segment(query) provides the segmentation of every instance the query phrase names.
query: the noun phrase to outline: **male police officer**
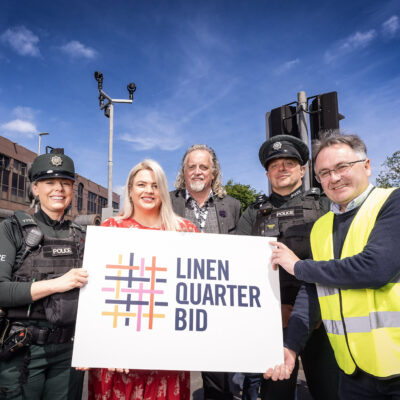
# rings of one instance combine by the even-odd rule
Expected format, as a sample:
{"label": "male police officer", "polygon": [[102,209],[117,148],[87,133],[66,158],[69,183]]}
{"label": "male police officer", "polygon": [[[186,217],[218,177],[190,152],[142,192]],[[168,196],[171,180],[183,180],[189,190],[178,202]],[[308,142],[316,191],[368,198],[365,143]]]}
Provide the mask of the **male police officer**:
{"label": "male police officer", "polygon": [[1,325],[0,360],[0,399],[77,399],[81,396],[83,377],[82,372],[71,369],[72,346],[79,288],[87,283],[87,272],[81,268],[84,242],[84,233],[81,227],[63,218],[72,199],[73,185],[75,178],[73,161],[63,154],[54,152],[36,157],[29,173],[33,193],[40,203],[40,209],[33,217],[25,212],[16,211],[14,216],[0,223],[0,308],[7,311],[7,317],[3,317]]}
{"label": "male police officer", "polygon": [[365,145],[357,135],[343,135],[334,131],[316,143],[314,148],[315,172],[325,192],[332,202],[331,210],[316,222],[311,233],[311,241],[313,260],[301,260],[283,244],[275,243],[271,260],[274,265],[279,264],[291,274],[309,283],[317,283],[317,292],[314,285],[304,285],[298,295],[293,315],[289,322],[285,345],[285,364],[267,372],[264,376],[279,379],[286,378],[293,365],[295,354],[301,347],[315,323],[321,316],[341,371],[339,379],[339,395],[341,399],[351,400],[362,399],[400,399],[400,298],[399,294],[400,258],[399,244],[400,228],[400,190],[375,188],[369,182],[371,171],[370,161],[367,157]]}
{"label": "male police officer", "polygon": [[[170,194],[173,208],[178,215],[192,221],[200,232],[234,234],[240,215],[241,206],[239,201],[228,195],[222,185],[220,166],[215,153],[209,146],[202,144],[197,144],[190,147],[183,157],[180,170],[175,185],[177,189]],[[205,400],[229,400],[234,397],[231,391],[233,374],[213,372],[202,372],[204,395]]]}
{"label": "male police officer", "polygon": [[[237,234],[277,237],[279,241],[285,243],[292,248],[300,259],[311,257],[309,235],[314,221],[327,211],[328,202],[326,198],[320,197],[319,190],[314,188],[306,192],[302,189],[302,181],[309,156],[308,146],[298,138],[287,135],[277,135],[266,141],[260,148],[259,157],[272,188],[272,194],[268,197],[264,196],[246,210],[240,220],[237,229]],[[315,399],[337,399],[337,367],[323,326],[321,325],[313,334],[301,356],[309,388]],[[280,280],[283,328],[286,328],[301,282],[280,268],[279,272]],[[294,399],[296,384],[298,364],[296,362],[296,372],[292,374],[291,381],[275,382],[265,380],[261,381],[261,395],[263,399]],[[243,393],[243,399],[248,400],[256,399],[261,375],[248,374],[245,379]]]}

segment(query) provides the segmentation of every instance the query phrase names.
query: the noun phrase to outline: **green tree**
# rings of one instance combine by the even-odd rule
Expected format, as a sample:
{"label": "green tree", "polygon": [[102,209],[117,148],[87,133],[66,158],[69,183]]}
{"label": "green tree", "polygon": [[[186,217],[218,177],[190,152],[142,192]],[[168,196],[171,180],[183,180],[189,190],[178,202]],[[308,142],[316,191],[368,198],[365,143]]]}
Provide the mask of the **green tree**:
{"label": "green tree", "polygon": [[262,192],[258,192],[253,188],[249,185],[246,185],[238,183],[234,183],[232,179],[231,179],[226,183],[225,187],[227,194],[231,196],[240,201],[242,213],[251,203],[255,201],[256,197],[262,195]]}
{"label": "green tree", "polygon": [[381,169],[377,178],[376,177],[376,182],[377,186],[385,188],[392,187],[400,187],[400,149],[392,154],[392,156],[388,156],[384,163],[382,165]]}

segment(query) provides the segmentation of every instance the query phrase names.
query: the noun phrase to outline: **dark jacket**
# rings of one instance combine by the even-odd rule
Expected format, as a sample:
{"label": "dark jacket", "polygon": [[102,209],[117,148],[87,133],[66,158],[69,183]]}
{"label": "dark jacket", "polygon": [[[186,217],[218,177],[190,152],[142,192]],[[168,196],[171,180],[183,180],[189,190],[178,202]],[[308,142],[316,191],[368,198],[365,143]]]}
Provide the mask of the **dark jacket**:
{"label": "dark jacket", "polygon": [[[219,233],[226,234],[234,234],[236,230],[236,227],[240,217],[241,204],[238,200],[228,195],[223,198],[220,198],[216,196],[213,198],[217,216],[219,228]],[[170,192],[170,195],[174,212],[180,216],[185,218],[185,207],[186,201],[185,194],[185,190],[177,190]]]}

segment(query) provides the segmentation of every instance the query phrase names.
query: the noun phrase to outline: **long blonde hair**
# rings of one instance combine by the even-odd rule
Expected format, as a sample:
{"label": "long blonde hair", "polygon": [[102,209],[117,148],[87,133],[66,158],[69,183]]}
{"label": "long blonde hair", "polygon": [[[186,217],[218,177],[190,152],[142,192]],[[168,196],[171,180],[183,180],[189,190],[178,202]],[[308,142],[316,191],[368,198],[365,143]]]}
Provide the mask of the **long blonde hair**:
{"label": "long blonde hair", "polygon": [[179,223],[183,220],[174,213],[169,193],[167,180],[164,172],[161,166],[155,161],[150,159],[146,159],[133,167],[130,172],[127,179],[124,192],[124,200],[121,214],[116,219],[120,220],[132,217],[134,213],[134,206],[130,197],[130,193],[133,186],[134,179],[137,173],[142,170],[151,170],[154,174],[156,183],[160,192],[161,201],[160,214],[162,224],[166,230],[175,231],[182,230],[183,226]]}

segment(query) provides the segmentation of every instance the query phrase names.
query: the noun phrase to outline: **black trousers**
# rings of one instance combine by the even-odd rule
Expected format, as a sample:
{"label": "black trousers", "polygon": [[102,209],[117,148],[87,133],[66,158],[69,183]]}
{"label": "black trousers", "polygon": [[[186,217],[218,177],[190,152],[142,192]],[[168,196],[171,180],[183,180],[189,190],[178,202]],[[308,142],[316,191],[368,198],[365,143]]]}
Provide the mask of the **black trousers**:
{"label": "black trousers", "polygon": [[308,387],[312,395],[315,400],[338,400],[339,374],[340,370],[335,359],[333,350],[331,346],[323,324],[319,328],[314,331],[302,353],[300,354]]}
{"label": "black trousers", "polygon": [[230,391],[230,382],[231,374],[222,372],[202,372],[203,385],[204,395],[204,400],[233,400],[233,395]]}
{"label": "black trousers", "polygon": [[355,375],[351,376],[347,375],[340,370],[339,385],[339,399],[344,400],[400,400],[400,378],[395,378],[387,380],[378,379],[359,371]]}

